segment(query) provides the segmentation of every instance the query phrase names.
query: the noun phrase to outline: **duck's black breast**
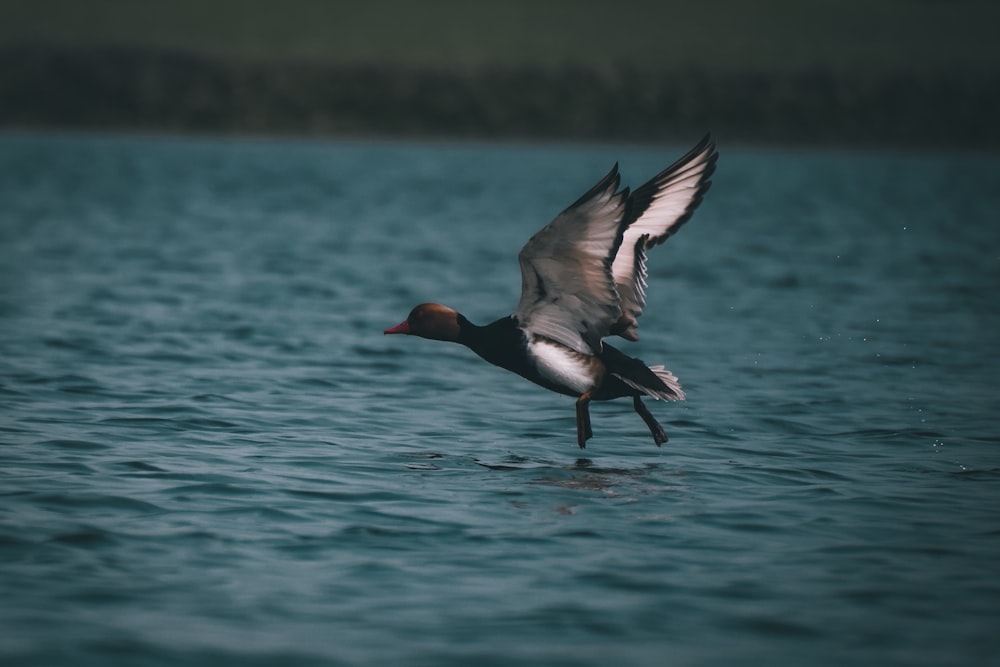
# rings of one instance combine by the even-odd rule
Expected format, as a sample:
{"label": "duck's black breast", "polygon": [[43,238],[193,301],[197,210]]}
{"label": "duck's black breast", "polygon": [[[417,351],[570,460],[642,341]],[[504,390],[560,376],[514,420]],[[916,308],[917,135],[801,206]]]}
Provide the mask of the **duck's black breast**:
{"label": "duck's black breast", "polygon": [[512,316],[505,317],[485,326],[476,326],[460,315],[459,321],[460,333],[459,342],[465,345],[488,362],[519,374],[528,367],[527,342],[524,334]]}
{"label": "duck's black breast", "polygon": [[541,376],[528,353],[528,341],[524,333],[513,316],[504,317],[484,326],[476,326],[460,315],[459,324],[461,334],[458,342],[464,344],[489,363],[513,372],[545,388],[567,395],[576,395],[575,392],[554,384]]}

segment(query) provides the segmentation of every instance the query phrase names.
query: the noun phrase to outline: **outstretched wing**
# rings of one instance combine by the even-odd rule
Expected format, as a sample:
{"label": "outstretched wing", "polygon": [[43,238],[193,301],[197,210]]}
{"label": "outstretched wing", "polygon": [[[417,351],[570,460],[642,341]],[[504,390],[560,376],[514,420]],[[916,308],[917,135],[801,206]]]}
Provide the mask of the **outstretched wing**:
{"label": "outstretched wing", "polygon": [[692,150],[635,191],[630,196],[622,242],[612,264],[613,279],[620,297],[621,317],[611,328],[611,332],[631,340],[638,340],[636,329],[645,305],[645,251],[661,243],[674,233],[690,218],[711,185],[710,177],[715,169],[718,153],[710,135],[706,135]]}
{"label": "outstretched wing", "polygon": [[521,326],[532,333],[552,339],[584,354],[597,354],[601,349],[601,340],[622,315],[611,266],[622,239],[628,205],[628,188],[616,193],[620,180],[617,163],[604,178],[529,240],[519,254],[522,282],[521,299],[514,314]]}

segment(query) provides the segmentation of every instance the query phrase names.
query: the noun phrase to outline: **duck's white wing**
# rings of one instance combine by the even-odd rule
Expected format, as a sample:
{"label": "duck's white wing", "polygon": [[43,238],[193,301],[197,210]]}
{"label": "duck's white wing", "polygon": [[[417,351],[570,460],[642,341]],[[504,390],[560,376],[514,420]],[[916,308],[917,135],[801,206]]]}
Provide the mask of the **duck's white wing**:
{"label": "duck's white wing", "polygon": [[645,306],[646,250],[661,243],[678,230],[691,216],[711,184],[709,178],[714,171],[718,155],[710,135],[706,135],[692,150],[631,194],[623,239],[612,264],[613,279],[620,297],[621,317],[612,327],[611,332],[631,340],[638,340],[637,321]]}
{"label": "duck's white wing", "polygon": [[585,354],[595,354],[601,350],[601,340],[622,315],[612,270],[612,263],[622,239],[628,204],[628,189],[616,193],[620,180],[617,164],[604,178],[529,240],[519,254],[522,282],[521,299],[514,314],[521,326],[533,334],[544,336]]}

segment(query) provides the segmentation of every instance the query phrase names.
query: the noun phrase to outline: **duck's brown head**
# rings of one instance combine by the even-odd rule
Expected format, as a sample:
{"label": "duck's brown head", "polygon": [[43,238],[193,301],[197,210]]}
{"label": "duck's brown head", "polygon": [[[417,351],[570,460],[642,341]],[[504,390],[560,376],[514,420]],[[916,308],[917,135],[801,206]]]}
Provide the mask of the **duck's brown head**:
{"label": "duck's brown head", "polygon": [[385,330],[383,334],[402,334],[413,335],[429,339],[453,342],[458,342],[460,334],[459,319],[460,315],[454,310],[440,304],[432,303],[425,303],[417,306],[412,310],[406,320],[395,326]]}

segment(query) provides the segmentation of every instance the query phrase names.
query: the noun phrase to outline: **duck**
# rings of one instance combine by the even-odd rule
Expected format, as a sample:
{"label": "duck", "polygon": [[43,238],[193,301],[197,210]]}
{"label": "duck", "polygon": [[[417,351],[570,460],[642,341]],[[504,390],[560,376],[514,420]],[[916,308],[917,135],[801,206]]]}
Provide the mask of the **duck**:
{"label": "duck", "polygon": [[667,442],[669,436],[641,399],[684,401],[685,394],[677,377],[662,365],[649,365],[605,342],[610,335],[637,342],[638,320],[646,308],[647,251],[661,244],[689,221],[710,187],[719,154],[710,133],[705,135],[691,150],[636,189],[622,188],[618,162],[605,176],[528,240],[518,255],[521,277],[521,296],[514,313],[485,325],[475,325],[455,309],[438,303],[422,303],[414,307],[403,322],[384,330],[385,335],[404,335],[461,344],[486,361],[514,373],[546,389],[575,398],[577,444],[582,450],[593,436],[589,403],[629,397],[658,447]]}

